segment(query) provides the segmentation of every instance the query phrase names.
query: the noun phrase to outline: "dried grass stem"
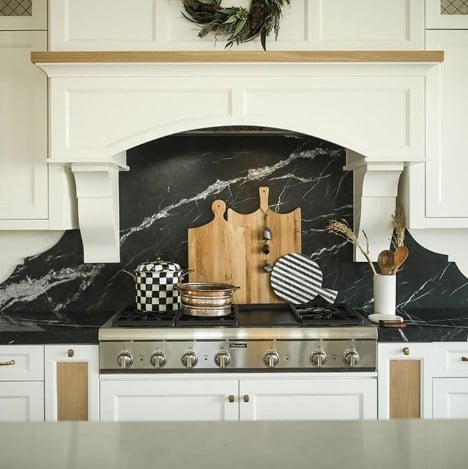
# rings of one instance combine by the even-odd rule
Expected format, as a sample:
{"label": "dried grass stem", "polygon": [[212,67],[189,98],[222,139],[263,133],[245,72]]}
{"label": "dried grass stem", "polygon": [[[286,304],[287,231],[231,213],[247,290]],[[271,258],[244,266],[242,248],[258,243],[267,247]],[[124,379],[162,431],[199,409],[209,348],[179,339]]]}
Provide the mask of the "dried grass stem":
{"label": "dried grass stem", "polygon": [[349,226],[345,220],[331,220],[327,226],[326,230],[345,239],[346,241],[351,243],[355,245],[365,257],[374,275],[378,275],[374,265],[369,256],[369,250],[368,239],[366,234],[364,231],[363,233],[366,240],[366,250],[362,247],[353,231]]}

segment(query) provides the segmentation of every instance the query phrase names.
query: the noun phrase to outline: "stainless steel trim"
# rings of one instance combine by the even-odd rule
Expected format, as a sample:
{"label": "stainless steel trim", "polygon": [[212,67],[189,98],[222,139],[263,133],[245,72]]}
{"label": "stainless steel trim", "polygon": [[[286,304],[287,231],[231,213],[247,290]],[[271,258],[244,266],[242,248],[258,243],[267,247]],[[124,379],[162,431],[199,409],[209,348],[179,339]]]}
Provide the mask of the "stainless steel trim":
{"label": "stainless steel trim", "polygon": [[378,334],[377,327],[372,327],[333,328],[327,327],[323,328],[291,327],[251,328],[244,327],[236,328],[223,327],[211,328],[134,328],[102,327],[98,333],[99,341],[112,341],[119,340],[124,341],[151,340],[258,340],[289,339],[293,340],[306,339],[335,339],[344,340],[352,338],[357,339],[372,339],[377,340]]}

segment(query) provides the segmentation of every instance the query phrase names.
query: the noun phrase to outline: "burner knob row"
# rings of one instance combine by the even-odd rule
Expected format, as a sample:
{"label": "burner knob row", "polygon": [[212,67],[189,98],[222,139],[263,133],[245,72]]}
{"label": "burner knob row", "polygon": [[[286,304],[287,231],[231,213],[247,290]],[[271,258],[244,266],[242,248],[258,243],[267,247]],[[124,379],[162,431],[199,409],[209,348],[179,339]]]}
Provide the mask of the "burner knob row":
{"label": "burner knob row", "polygon": [[[343,361],[348,367],[353,368],[359,366],[361,359],[359,353],[353,348],[346,350],[343,356]],[[323,367],[327,360],[327,355],[323,349],[318,349],[313,351],[309,358],[311,364],[316,367]],[[133,356],[131,352],[124,350],[117,356],[117,364],[122,369],[127,369],[132,367],[134,362]],[[274,350],[268,350],[263,357],[263,362],[267,368],[276,368],[280,361],[280,355]],[[198,357],[194,351],[188,350],[182,355],[181,360],[182,364],[188,369],[195,367],[198,362]],[[231,355],[226,351],[221,350],[214,357],[215,364],[220,368],[227,368],[231,362]],[[163,351],[155,351],[152,355],[150,359],[152,366],[157,369],[164,367],[167,361],[167,357]]]}

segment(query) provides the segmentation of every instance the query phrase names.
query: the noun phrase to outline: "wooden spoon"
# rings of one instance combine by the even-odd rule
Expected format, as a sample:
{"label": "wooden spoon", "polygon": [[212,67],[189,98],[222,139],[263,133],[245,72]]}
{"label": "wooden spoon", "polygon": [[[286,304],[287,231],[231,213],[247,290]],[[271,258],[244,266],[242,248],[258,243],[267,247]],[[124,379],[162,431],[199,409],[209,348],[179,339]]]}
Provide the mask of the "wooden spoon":
{"label": "wooden spoon", "polygon": [[377,260],[381,273],[385,275],[391,274],[393,269],[394,269],[395,263],[395,257],[393,252],[389,250],[383,250],[378,256]]}
{"label": "wooden spoon", "polygon": [[396,274],[398,270],[401,266],[406,260],[409,254],[409,249],[405,246],[399,246],[395,248],[394,257],[394,266],[392,272],[394,274]]}

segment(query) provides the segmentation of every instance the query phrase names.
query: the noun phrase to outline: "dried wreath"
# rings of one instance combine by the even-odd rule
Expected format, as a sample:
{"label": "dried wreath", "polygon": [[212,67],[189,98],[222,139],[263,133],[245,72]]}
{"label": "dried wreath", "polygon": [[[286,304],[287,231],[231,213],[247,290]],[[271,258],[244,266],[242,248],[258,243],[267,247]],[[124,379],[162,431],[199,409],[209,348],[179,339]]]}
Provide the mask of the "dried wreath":
{"label": "dried wreath", "polygon": [[185,11],[181,14],[187,19],[200,27],[198,37],[204,37],[210,33],[216,36],[228,36],[226,47],[231,47],[234,43],[238,45],[260,37],[262,47],[266,51],[266,38],[273,30],[277,39],[284,4],[290,5],[290,0],[252,0],[249,9],[241,7],[221,7],[222,0],[181,0]]}

